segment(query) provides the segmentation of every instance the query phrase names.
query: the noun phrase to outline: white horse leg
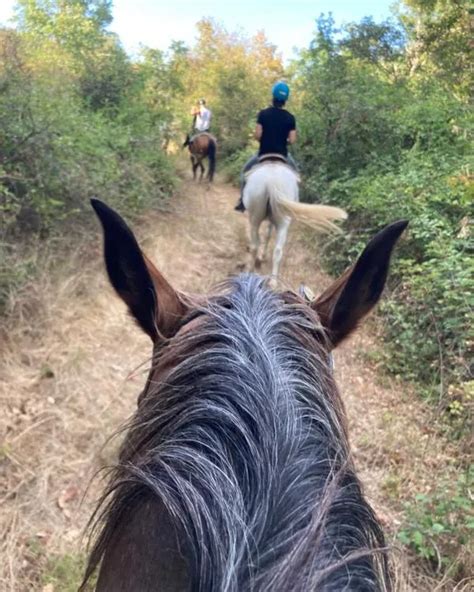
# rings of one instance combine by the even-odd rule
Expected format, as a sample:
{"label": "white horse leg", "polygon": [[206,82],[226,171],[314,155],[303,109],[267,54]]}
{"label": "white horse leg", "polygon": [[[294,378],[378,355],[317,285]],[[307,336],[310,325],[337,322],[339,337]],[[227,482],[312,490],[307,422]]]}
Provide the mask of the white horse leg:
{"label": "white horse leg", "polygon": [[283,249],[287,239],[287,236],[290,223],[290,219],[284,219],[277,228],[276,240],[274,249],[273,253],[272,272],[272,279],[271,284],[274,286],[278,277],[279,268],[283,253]]}
{"label": "white horse leg", "polygon": [[260,243],[259,230],[260,225],[251,220],[250,237],[250,242],[251,264],[251,270],[254,271],[260,267],[260,261],[258,258],[258,251]]}
{"label": "white horse leg", "polygon": [[271,237],[273,225],[271,221],[269,221],[267,230],[267,234],[265,240],[263,252],[262,257],[262,262],[264,262],[267,260],[268,252],[269,245]]}

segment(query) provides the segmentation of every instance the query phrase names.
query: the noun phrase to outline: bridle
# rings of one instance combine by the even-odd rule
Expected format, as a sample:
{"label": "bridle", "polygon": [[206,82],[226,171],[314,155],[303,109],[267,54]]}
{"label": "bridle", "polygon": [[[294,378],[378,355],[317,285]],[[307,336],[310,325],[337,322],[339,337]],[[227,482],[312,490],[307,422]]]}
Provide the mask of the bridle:
{"label": "bridle", "polygon": [[[315,300],[315,296],[311,289],[304,284],[300,284],[299,291],[298,290],[299,295],[307,304],[311,304]],[[335,369],[334,357],[331,351],[328,356],[330,369],[333,374]]]}

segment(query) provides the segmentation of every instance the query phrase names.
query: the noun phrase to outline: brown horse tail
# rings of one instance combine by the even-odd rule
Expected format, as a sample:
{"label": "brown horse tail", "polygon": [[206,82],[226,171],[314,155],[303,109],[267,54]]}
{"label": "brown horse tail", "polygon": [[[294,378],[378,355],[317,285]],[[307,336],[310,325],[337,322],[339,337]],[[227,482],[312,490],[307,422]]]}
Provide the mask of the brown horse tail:
{"label": "brown horse tail", "polygon": [[212,182],[215,173],[216,167],[216,143],[213,138],[209,138],[208,151],[209,170],[208,175],[209,182]]}

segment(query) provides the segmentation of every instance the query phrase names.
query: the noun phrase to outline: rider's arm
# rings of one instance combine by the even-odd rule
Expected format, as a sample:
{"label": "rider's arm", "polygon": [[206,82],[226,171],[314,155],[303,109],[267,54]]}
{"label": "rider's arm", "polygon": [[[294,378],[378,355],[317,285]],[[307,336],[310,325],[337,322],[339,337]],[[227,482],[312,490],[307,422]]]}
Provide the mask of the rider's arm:
{"label": "rider's arm", "polygon": [[263,128],[261,124],[259,123],[256,124],[255,133],[255,139],[259,141],[261,139],[263,132]]}
{"label": "rider's arm", "polygon": [[296,142],[297,138],[297,134],[296,129],[294,129],[289,132],[288,141],[289,144],[293,144]]}

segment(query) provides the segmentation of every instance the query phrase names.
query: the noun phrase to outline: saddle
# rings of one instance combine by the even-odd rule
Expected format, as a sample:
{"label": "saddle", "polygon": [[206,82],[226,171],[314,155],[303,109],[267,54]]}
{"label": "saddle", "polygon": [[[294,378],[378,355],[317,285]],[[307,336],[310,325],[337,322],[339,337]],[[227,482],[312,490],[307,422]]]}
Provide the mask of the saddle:
{"label": "saddle", "polygon": [[265,166],[278,165],[284,165],[287,167],[296,175],[298,183],[301,181],[299,174],[295,170],[288,162],[287,158],[281,154],[275,153],[269,153],[259,156],[258,161],[253,167],[244,174],[244,178],[246,179],[255,171],[260,168]]}
{"label": "saddle", "polygon": [[271,162],[282,162],[288,165],[288,161],[286,157],[281,154],[277,153],[270,153],[259,156],[258,162],[261,163],[270,161]]}
{"label": "saddle", "polygon": [[215,143],[217,143],[217,141],[216,137],[209,132],[197,132],[197,133],[193,135],[190,139],[190,143],[194,141],[197,138],[202,135],[207,136],[211,139],[214,140]]}

